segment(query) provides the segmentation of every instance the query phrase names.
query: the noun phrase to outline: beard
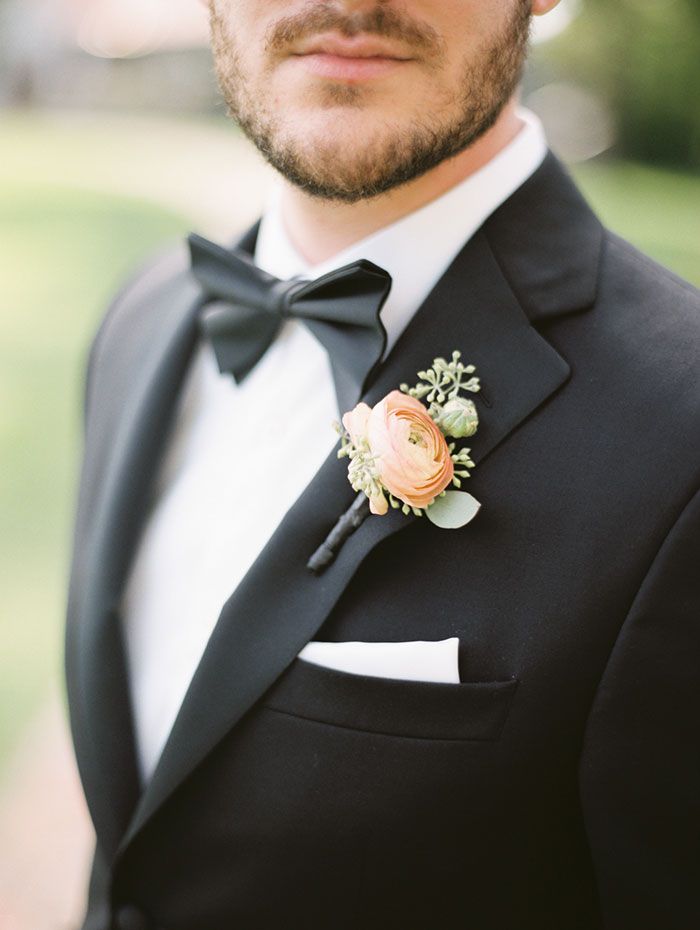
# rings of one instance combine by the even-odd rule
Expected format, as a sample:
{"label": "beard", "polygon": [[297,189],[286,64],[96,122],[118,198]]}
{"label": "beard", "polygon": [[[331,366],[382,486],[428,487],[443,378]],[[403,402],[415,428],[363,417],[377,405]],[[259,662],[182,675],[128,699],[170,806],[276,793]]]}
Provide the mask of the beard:
{"label": "beard", "polygon": [[[527,54],[531,16],[530,0],[516,0],[515,7],[502,29],[463,63],[459,80],[450,93],[451,106],[442,101],[432,111],[390,128],[383,122],[382,131],[356,138],[350,144],[340,136],[317,138],[302,125],[288,125],[278,111],[271,109],[264,90],[264,79],[254,88],[244,69],[238,49],[214,3],[210,7],[211,40],[217,78],[230,115],[265,158],[287,180],[315,198],[352,203],[377,196],[410,181],[466,149],[491,128],[520,83]],[[349,37],[360,33],[400,39],[422,52],[430,70],[437,71],[444,60],[444,43],[429,25],[406,20],[403,14],[381,6],[369,12],[344,15],[325,5],[279,20],[267,35],[264,51],[269,54],[286,49],[294,40],[332,30]],[[365,88],[331,83],[324,88],[323,106],[361,110],[365,103]]]}

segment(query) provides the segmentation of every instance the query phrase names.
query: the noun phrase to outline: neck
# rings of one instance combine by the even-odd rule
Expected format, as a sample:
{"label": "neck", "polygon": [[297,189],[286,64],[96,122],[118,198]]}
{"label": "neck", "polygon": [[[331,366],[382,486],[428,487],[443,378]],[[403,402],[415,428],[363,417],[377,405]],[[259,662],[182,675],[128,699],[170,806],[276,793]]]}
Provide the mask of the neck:
{"label": "neck", "polygon": [[284,180],[281,201],[282,217],[289,236],[298,253],[311,265],[325,261],[347,247],[425,205],[480,169],[499,153],[517,134],[523,124],[516,114],[516,100],[512,99],[501,112],[495,124],[471,146],[412,181],[379,196],[352,204],[315,198]]}

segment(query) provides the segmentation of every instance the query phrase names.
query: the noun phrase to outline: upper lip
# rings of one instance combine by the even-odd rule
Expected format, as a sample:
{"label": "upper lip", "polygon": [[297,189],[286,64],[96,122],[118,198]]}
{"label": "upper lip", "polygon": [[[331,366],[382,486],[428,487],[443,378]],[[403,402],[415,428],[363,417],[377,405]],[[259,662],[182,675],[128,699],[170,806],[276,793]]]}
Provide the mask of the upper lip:
{"label": "upper lip", "polygon": [[367,58],[378,57],[404,60],[410,57],[378,38],[367,36],[348,37],[327,34],[311,38],[301,43],[294,53],[295,55],[328,54],[348,58]]}

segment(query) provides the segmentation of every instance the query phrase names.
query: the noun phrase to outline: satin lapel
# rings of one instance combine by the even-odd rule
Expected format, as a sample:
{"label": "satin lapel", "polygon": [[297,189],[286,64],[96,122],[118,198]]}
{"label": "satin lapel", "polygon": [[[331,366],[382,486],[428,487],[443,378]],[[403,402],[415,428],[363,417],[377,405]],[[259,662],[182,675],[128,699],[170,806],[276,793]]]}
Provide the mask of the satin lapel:
{"label": "satin lapel", "polygon": [[[382,541],[418,520],[390,510],[386,517],[369,517],[344,545],[335,562],[319,577],[307,570],[306,561],[355,496],[346,478],[346,463],[337,460],[334,450],[288,513],[241,583],[225,604],[153,776],[146,789],[119,850],[123,850],[167,798],[279,676],[322,625],[364,559]],[[462,349],[463,359],[475,363],[483,384],[483,393],[475,395],[482,421],[470,448],[479,468],[486,456],[569,377],[569,366],[550,344],[533,328],[499,268],[483,231],[468,243],[413,318],[381,368],[364,398],[370,405],[404,381],[414,383],[416,373],[438,355],[448,356],[454,348]]]}
{"label": "satin lapel", "polygon": [[[94,447],[109,451],[103,466],[96,460],[83,476],[87,493],[92,492],[94,512],[87,537],[80,543],[85,561],[83,576],[86,580],[82,602],[72,622],[75,626],[76,673],[79,687],[71,689],[78,695],[87,736],[76,748],[86,795],[101,844],[107,853],[114,850],[138,798],[139,789],[123,646],[116,607],[138,532],[148,507],[148,495],[157,457],[168,427],[178,387],[183,377],[197,335],[194,314],[199,293],[185,275],[178,275],[166,289],[160,289],[142,328],[138,331],[137,362],[128,368],[139,376],[131,385],[101,386],[107,397],[93,430],[103,433],[99,442],[93,437]],[[121,408],[110,413],[109,403]]]}
{"label": "satin lapel", "polygon": [[[113,854],[132,816],[140,794],[126,664],[118,604],[140,532],[148,512],[154,479],[178,397],[198,336],[197,316],[200,305],[200,291],[190,274],[185,254],[172,256],[145,275],[126,296],[119,332],[119,345],[110,347],[110,364],[95,365],[92,395],[100,399],[91,414],[82,474],[66,638],[67,684],[77,761],[100,846],[108,857]],[[250,251],[253,247],[258,227],[255,223],[236,244]]]}

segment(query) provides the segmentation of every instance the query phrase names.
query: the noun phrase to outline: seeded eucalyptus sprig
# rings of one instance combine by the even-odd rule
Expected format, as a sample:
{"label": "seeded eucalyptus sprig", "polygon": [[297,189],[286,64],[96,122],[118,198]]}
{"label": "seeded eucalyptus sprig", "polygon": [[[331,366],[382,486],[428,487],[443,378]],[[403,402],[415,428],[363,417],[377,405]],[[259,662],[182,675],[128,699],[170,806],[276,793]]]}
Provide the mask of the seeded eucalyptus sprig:
{"label": "seeded eucalyptus sprig", "polygon": [[441,357],[435,358],[431,368],[417,373],[420,380],[414,387],[410,387],[405,383],[400,384],[400,390],[420,400],[424,398],[430,403],[429,415],[437,421],[444,403],[456,398],[461,390],[472,392],[476,392],[480,390],[479,378],[474,376],[475,366],[471,365],[465,365],[459,361],[462,353],[456,350],[452,354],[452,358],[450,362]]}
{"label": "seeded eucalyptus sprig", "polygon": [[455,443],[451,443],[447,446],[450,450],[452,460],[455,466],[462,466],[462,468],[455,468],[452,482],[455,487],[461,488],[461,477],[470,477],[470,473],[468,469],[475,467],[475,463],[470,459],[470,448],[463,448],[457,452],[453,451],[455,447]]}
{"label": "seeded eucalyptus sprig", "polygon": [[359,445],[354,445],[349,434],[337,420],[333,422],[334,429],[341,435],[341,446],[337,453],[337,458],[349,457],[350,461],[348,467],[348,477],[354,490],[363,492],[370,498],[381,495],[382,491],[376,460],[366,441],[360,441]]}

